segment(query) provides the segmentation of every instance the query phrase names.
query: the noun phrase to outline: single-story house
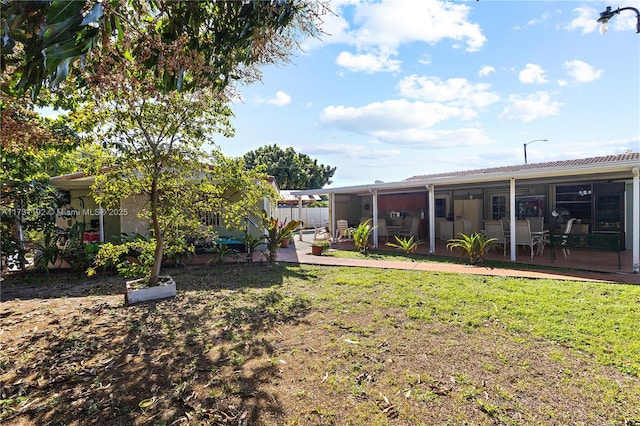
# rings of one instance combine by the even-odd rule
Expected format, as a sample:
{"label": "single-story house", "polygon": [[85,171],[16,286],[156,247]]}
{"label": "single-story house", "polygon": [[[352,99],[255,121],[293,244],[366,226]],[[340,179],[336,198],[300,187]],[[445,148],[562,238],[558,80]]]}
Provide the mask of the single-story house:
{"label": "single-story house", "polygon": [[327,194],[330,200],[330,226],[333,235],[338,219],[346,219],[352,227],[366,219],[372,219],[374,227],[373,244],[378,245],[377,226],[383,219],[387,225],[406,225],[411,220],[419,223],[418,236],[428,242],[430,253],[435,254],[436,239],[447,240],[463,232],[476,232],[483,229],[483,220],[500,219],[509,224],[511,240],[510,261],[516,261],[515,220],[530,217],[542,217],[551,233],[560,232],[568,218],[573,218],[583,234],[613,234],[618,236],[622,250],[632,250],[633,272],[640,272],[640,153],[631,153],[533,164],[527,164],[416,176],[401,181],[291,192],[297,197]]}
{"label": "single-story house", "polygon": [[[57,211],[56,222],[59,227],[64,229],[72,226],[74,222],[81,222],[85,224],[85,241],[106,242],[119,241],[121,234],[132,234],[149,235],[149,222],[144,218],[139,217],[138,213],[146,206],[148,201],[141,195],[136,195],[120,200],[119,205],[107,209],[99,206],[92,196],[90,188],[94,181],[95,176],[88,176],[80,172],[50,178],[51,185],[63,191],[66,195],[66,204]],[[246,229],[229,229],[223,221],[220,215],[215,212],[201,212],[201,220],[204,225],[212,227],[219,237],[232,241],[242,241],[245,231],[256,237],[263,235],[264,229],[260,227],[258,218],[248,218]],[[273,216],[276,207],[266,198],[260,201],[258,208]],[[277,192],[280,191],[274,177],[268,177],[265,182]]]}

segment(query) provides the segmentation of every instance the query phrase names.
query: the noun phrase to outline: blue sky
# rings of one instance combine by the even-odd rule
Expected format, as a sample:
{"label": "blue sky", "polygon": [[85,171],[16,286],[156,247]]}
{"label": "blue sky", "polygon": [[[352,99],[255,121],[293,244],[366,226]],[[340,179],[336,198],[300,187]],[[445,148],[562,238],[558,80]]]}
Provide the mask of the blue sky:
{"label": "blue sky", "polygon": [[530,163],[640,151],[640,34],[635,33],[636,17],[634,11],[624,11],[611,20],[607,34],[601,36],[597,19],[606,6],[640,8],[640,1],[539,1],[335,0],[330,3],[335,15],[325,15],[324,37],[307,41],[289,64],[264,68],[262,82],[239,88],[243,99],[234,104],[236,134],[232,139],[214,138],[225,154],[237,156],[270,143],[293,148],[337,169],[332,187],[402,180],[417,175],[524,163],[523,143],[538,139],[548,139],[527,145],[527,156]]}

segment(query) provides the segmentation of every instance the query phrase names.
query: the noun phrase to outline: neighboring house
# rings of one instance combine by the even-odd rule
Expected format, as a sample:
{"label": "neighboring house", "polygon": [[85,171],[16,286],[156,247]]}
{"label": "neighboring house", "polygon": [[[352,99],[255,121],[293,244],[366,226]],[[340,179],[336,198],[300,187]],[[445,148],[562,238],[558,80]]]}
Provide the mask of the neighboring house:
{"label": "neighboring house", "polygon": [[[121,234],[140,234],[148,237],[149,231],[149,223],[145,218],[140,218],[138,214],[147,204],[146,198],[140,194],[120,200],[119,205],[108,209],[100,207],[91,195],[90,187],[94,181],[94,176],[87,176],[81,172],[49,178],[51,185],[67,193],[67,203],[59,209],[56,218],[57,225],[62,228],[70,228],[74,222],[84,222],[86,231],[85,240],[101,242],[112,242],[119,241]],[[212,226],[219,236],[231,239],[242,240],[245,230],[255,236],[263,235],[264,230],[257,226],[260,222],[258,218],[251,218],[247,222],[247,229],[227,229],[217,212],[202,212],[201,219],[203,225]],[[276,208],[265,198],[258,207],[272,216]],[[278,187],[273,177],[269,177],[265,182],[278,192]]]}
{"label": "neighboring house", "polygon": [[[383,219],[388,226],[407,227],[408,222],[419,218],[419,237],[429,242],[429,252],[435,253],[437,239],[447,240],[461,232],[475,232],[482,229],[484,219],[502,219],[514,226],[516,219],[534,216],[542,217],[552,232],[561,230],[568,217],[578,219],[583,233],[614,233],[619,236],[622,248],[632,251],[633,272],[640,270],[640,185],[639,180],[640,152],[616,155],[533,164],[528,164],[417,176],[402,181],[345,187],[291,192],[296,196],[328,194],[330,198],[330,222],[332,231],[336,229],[336,219],[347,219],[350,224],[356,225],[364,219],[371,218],[375,227]],[[516,250],[512,243],[511,260],[515,262]],[[376,227],[373,240],[376,247],[378,239]],[[510,228],[511,235],[515,235],[515,228]]]}

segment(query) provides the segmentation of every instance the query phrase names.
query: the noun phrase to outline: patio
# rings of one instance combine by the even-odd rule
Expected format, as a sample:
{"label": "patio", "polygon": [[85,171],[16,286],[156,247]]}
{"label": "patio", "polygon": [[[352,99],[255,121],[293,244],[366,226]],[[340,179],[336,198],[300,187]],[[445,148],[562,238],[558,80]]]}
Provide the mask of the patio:
{"label": "patio", "polygon": [[[526,249],[518,247],[516,259],[517,269],[509,269],[509,250],[504,257],[501,249],[497,248],[487,253],[486,260],[504,262],[505,266],[499,268],[491,267],[470,268],[465,264],[439,263],[421,263],[415,262],[348,259],[325,256],[312,256],[310,247],[313,240],[313,232],[305,231],[301,242],[296,234],[293,245],[286,249],[280,249],[278,255],[279,261],[330,265],[379,267],[386,268],[419,269],[436,271],[536,278],[597,280],[621,283],[640,284],[640,274],[632,273],[632,250],[621,251],[622,268],[618,269],[617,252],[577,249],[571,249],[571,254],[565,258],[561,250],[556,250],[556,260],[552,261],[551,247],[545,247],[543,255],[536,255],[531,259]],[[434,259],[455,256],[456,254],[447,250],[445,241],[437,240]],[[352,240],[332,243],[333,250],[356,250]],[[418,255],[428,255],[428,244],[422,244],[418,250]],[[400,251],[386,246],[381,239],[378,251]],[[525,266],[531,264],[531,269]]]}

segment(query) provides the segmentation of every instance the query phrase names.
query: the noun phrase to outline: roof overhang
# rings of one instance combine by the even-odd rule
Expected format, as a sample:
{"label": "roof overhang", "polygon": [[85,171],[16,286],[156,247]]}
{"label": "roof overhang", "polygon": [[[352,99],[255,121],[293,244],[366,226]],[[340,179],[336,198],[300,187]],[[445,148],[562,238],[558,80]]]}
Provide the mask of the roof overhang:
{"label": "roof overhang", "polygon": [[592,163],[558,167],[543,167],[539,168],[529,167],[514,171],[461,175],[435,176],[423,179],[407,180],[392,182],[333,188],[327,188],[312,190],[291,191],[292,196],[331,194],[367,194],[375,191],[379,193],[426,189],[430,186],[476,184],[515,180],[548,179],[562,177],[577,177],[591,175],[617,174],[623,177],[632,177],[634,168],[640,167],[640,160],[628,160],[596,164]]}
{"label": "roof overhang", "polygon": [[87,176],[81,172],[52,177],[49,180],[50,184],[55,187],[61,189],[69,190],[74,189],[89,189],[94,182],[95,178],[94,176]]}

